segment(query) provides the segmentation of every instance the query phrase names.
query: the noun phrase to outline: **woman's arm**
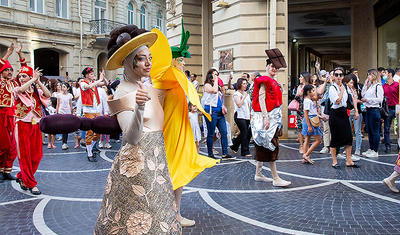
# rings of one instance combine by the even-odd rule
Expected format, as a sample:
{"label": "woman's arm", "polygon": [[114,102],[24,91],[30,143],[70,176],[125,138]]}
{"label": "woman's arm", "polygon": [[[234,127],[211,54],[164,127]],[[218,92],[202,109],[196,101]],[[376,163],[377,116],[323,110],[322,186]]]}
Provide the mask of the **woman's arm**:
{"label": "woman's arm", "polygon": [[325,82],[316,89],[317,90],[317,94],[319,95],[323,95],[325,92],[326,87],[327,83],[325,79]]}
{"label": "woman's arm", "polygon": [[218,91],[218,86],[217,82],[214,81],[214,86],[210,86],[212,85],[208,83],[204,85],[204,90],[209,93],[216,94]]}
{"label": "woman's arm", "polygon": [[117,115],[117,119],[122,131],[123,135],[123,140],[132,145],[137,145],[142,135],[143,129],[143,120],[144,106],[141,106],[136,104],[134,111],[124,111],[118,114]]}
{"label": "woman's arm", "polygon": [[73,112],[72,99],[72,97],[69,101],[70,108],[71,110],[71,115]]}
{"label": "woman's arm", "polygon": [[264,121],[264,126],[265,130],[268,130],[270,125],[270,123],[267,109],[266,108],[266,104],[265,100],[266,94],[266,88],[264,84],[262,84],[260,85],[259,96],[259,100],[260,106],[262,113]]}
{"label": "woman's arm", "polygon": [[57,103],[56,110],[56,114],[60,113],[59,112],[60,100],[60,99],[61,98],[57,97]]}
{"label": "woman's arm", "polygon": [[307,131],[310,132],[312,132],[313,129],[312,128],[309,117],[309,110],[304,110],[304,117],[306,121],[308,129]]}
{"label": "woman's arm", "polygon": [[243,98],[239,98],[238,95],[234,95],[233,97],[236,104],[239,108],[243,105],[245,100],[247,96],[247,93],[246,93],[241,97]]}

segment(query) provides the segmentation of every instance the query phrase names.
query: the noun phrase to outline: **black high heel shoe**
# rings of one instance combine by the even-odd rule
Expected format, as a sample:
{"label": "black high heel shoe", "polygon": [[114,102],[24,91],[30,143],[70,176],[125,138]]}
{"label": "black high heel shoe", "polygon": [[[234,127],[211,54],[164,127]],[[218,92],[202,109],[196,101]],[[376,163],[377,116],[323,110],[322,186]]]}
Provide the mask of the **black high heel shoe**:
{"label": "black high heel shoe", "polygon": [[18,177],[16,180],[16,181],[20,186],[21,189],[25,191],[28,190],[28,189]]}

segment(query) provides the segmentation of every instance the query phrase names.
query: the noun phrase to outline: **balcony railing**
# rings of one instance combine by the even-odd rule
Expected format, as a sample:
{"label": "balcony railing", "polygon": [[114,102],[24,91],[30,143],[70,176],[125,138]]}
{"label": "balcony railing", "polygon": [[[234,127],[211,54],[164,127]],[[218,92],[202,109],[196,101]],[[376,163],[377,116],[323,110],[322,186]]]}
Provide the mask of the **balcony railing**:
{"label": "balcony railing", "polygon": [[90,32],[93,34],[109,34],[114,28],[126,25],[126,24],[118,22],[105,19],[100,19],[102,20],[93,20],[89,21],[90,25]]}

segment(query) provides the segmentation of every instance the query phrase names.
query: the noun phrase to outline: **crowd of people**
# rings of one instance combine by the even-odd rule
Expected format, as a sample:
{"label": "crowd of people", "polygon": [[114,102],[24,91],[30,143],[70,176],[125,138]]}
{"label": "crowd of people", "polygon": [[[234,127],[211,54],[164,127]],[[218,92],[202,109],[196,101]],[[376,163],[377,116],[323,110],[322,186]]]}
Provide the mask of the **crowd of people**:
{"label": "crowd of people", "polygon": [[[41,194],[34,176],[43,155],[44,134],[40,128],[41,119],[66,121],[77,120],[114,120],[117,126],[115,130],[122,136],[121,149],[115,158],[107,180],[104,198],[95,229],[95,234],[100,234],[133,229],[126,224],[137,218],[150,218],[150,225],[141,229],[145,232],[159,233],[167,228],[178,235],[182,226],[193,226],[195,221],[180,216],[180,204],[183,187],[205,169],[213,166],[222,159],[234,159],[227,149],[246,157],[252,157],[250,142],[254,141],[255,181],[270,182],[277,187],[287,187],[292,183],[279,177],[275,161],[279,159],[279,138],[282,134],[282,98],[283,88],[276,79],[277,71],[281,68],[286,68],[286,63],[279,49],[266,50],[267,57],[265,77],[258,72],[244,74],[232,85],[233,73],[226,88],[217,69],[211,68],[206,74],[201,101],[199,97],[199,83],[196,75],[184,70],[184,58],[191,57],[186,44],[190,33],[185,33],[182,22],[182,46],[170,48],[164,35],[157,28],[150,32],[129,24],[111,31],[108,49],[107,70],[123,68],[123,79],[108,80],[102,70],[96,78],[94,67],[85,67],[77,81],[61,81],[43,79],[39,68],[34,70],[26,64],[21,52],[22,44],[16,47],[13,42],[0,62],[1,83],[0,90],[3,95],[0,101],[0,135],[2,139],[0,146],[0,181],[16,179],[22,190],[28,190],[35,195]],[[321,153],[330,153],[332,157],[332,168],[339,169],[338,158],[343,146],[347,167],[360,168],[356,163],[361,155],[372,159],[378,157],[382,133],[386,153],[391,151],[390,131],[399,101],[399,87],[400,69],[381,68],[368,70],[365,82],[361,84],[356,67],[347,72],[340,66],[328,72],[320,69],[318,62],[315,74],[301,72],[295,98],[289,105],[289,110],[297,112],[299,151],[303,164],[314,164],[310,154],[323,142]],[[79,147],[83,138],[89,162],[95,162],[100,148],[111,148],[110,136],[92,127],[81,131],[74,128],[75,148]],[[231,139],[231,128],[225,117],[229,111],[223,100],[229,88],[234,90],[232,95],[234,119],[238,131],[235,137]],[[57,134],[61,134],[62,150],[68,149],[68,128],[58,127],[64,131],[47,133],[48,140],[47,148],[53,149]],[[382,182],[395,192],[399,192],[394,183],[400,175],[400,160],[393,173]],[[15,50],[19,57],[21,66],[15,79],[8,59]],[[368,136],[369,149],[361,153],[363,129],[363,119]],[[208,157],[200,155],[201,128],[205,137]],[[10,174],[17,155],[20,171],[15,177]],[[264,162],[268,162],[272,178],[265,177],[262,172]],[[222,158],[217,155],[214,144],[217,139],[221,140]],[[117,213],[121,222],[109,221],[110,213]],[[353,125],[356,138],[356,150],[352,155],[353,137]],[[152,221],[165,223],[164,227],[150,226]],[[158,211],[148,215],[146,211]],[[154,202],[148,198],[158,198]]]}

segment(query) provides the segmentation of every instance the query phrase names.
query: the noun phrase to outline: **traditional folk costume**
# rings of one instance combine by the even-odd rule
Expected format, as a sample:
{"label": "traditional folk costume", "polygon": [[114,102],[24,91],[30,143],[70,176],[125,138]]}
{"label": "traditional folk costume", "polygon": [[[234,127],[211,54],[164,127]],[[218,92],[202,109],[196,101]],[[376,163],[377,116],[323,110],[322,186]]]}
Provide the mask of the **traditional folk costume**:
{"label": "traditional folk costume", "polygon": [[[3,176],[4,179],[14,180],[16,178],[10,175],[12,169],[13,163],[17,156],[16,142],[14,137],[15,121],[15,108],[14,93],[14,89],[17,84],[14,80],[7,80],[4,78],[0,78],[0,144],[0,172]],[[0,73],[7,69],[12,67],[9,62],[4,60],[0,59]],[[21,62],[21,66],[27,65],[23,59]]]}
{"label": "traditional folk costume", "polygon": [[[80,83],[81,100],[82,104],[83,117],[91,119],[95,118],[100,116],[101,104],[99,93],[96,87],[91,88],[87,88],[90,84],[88,81],[84,80]],[[85,137],[85,141],[88,154],[88,161],[97,161],[96,155],[92,153],[92,150],[95,145],[96,141],[99,140],[100,134],[96,133],[91,130],[87,130]],[[87,66],[82,72],[83,76],[93,71],[93,68]]]}
{"label": "traditional folk costume", "polygon": [[[42,110],[42,106],[47,103],[47,98],[43,96],[43,91],[37,87],[37,92],[31,87],[23,93],[19,91],[20,86],[15,87],[15,103],[16,109],[15,113],[16,121],[15,133],[20,171],[17,175],[17,180],[22,182],[27,188],[32,189],[37,185],[34,175],[38,167],[43,155],[42,144],[42,138],[39,123],[43,115]],[[33,76],[33,68],[26,66],[22,66],[18,74],[26,74],[31,77]]]}

